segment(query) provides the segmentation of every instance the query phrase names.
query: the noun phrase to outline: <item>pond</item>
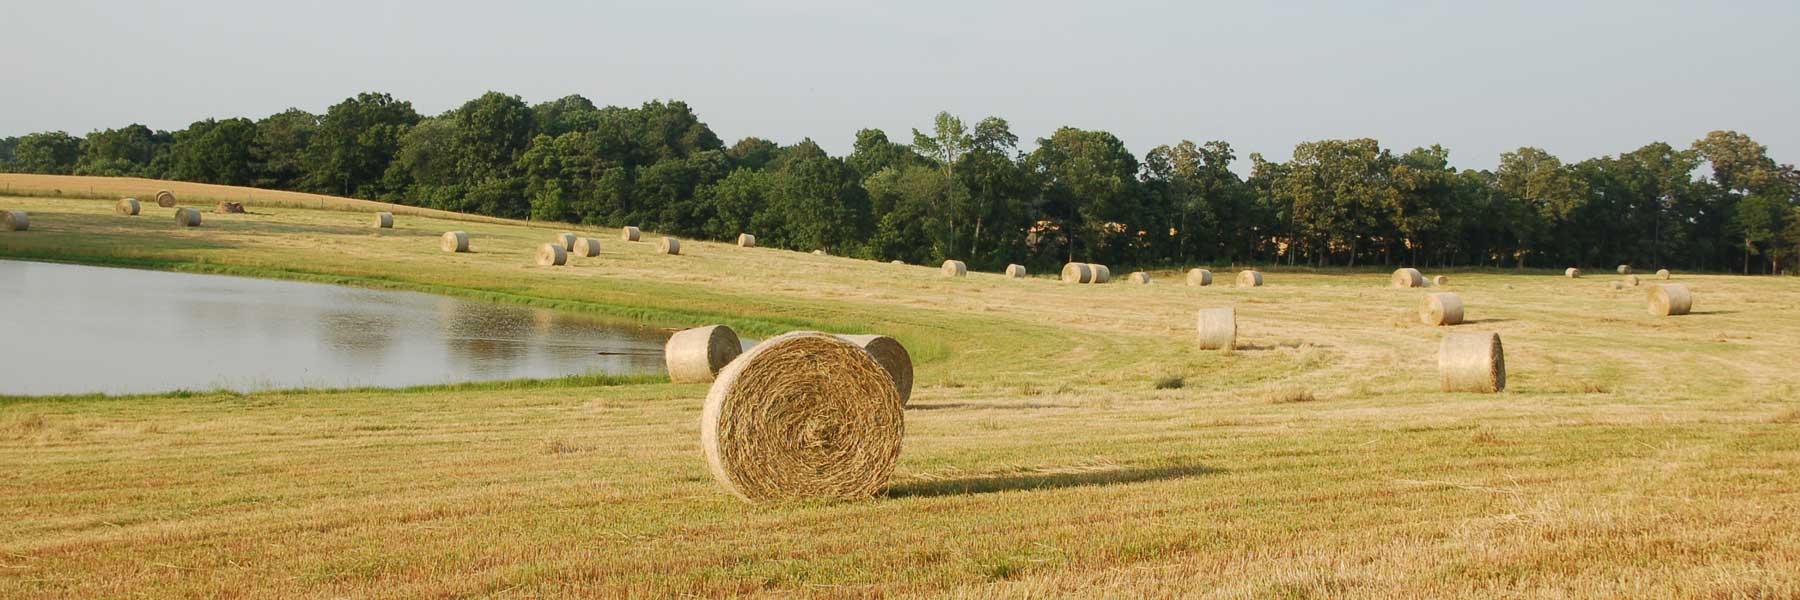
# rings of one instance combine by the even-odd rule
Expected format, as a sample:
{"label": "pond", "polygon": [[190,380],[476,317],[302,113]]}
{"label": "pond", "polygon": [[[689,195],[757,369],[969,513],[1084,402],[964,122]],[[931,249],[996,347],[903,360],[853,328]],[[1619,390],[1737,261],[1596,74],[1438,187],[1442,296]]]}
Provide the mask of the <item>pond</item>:
{"label": "pond", "polygon": [[88,393],[130,394],[181,390],[382,387],[561,376],[592,373],[629,374],[664,372],[661,350],[669,333],[551,310],[470,301],[425,294],[234,277],[0,260],[0,396]]}

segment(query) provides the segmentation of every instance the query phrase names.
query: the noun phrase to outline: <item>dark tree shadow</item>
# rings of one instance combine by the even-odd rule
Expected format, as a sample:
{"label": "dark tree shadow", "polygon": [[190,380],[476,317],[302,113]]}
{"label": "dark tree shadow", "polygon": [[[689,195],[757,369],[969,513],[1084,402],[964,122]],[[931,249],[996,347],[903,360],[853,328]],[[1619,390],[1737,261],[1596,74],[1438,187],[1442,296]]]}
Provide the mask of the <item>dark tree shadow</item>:
{"label": "dark tree shadow", "polygon": [[926,411],[935,410],[978,409],[1021,410],[1028,409],[1061,408],[1080,408],[1075,404],[1059,404],[1026,402],[1020,403],[974,403],[952,402],[950,403],[910,403],[906,406],[906,410],[915,410]]}
{"label": "dark tree shadow", "polygon": [[898,498],[909,497],[934,497],[979,494],[1007,491],[1049,489],[1158,481],[1218,473],[1223,470],[1199,465],[1176,465],[1150,468],[1128,468],[1070,473],[1031,473],[949,480],[914,482],[891,487],[887,496]]}
{"label": "dark tree shadow", "polygon": [[1474,319],[1461,321],[1463,324],[1501,323],[1514,321],[1513,319],[1497,318],[1486,318],[1484,319]]}

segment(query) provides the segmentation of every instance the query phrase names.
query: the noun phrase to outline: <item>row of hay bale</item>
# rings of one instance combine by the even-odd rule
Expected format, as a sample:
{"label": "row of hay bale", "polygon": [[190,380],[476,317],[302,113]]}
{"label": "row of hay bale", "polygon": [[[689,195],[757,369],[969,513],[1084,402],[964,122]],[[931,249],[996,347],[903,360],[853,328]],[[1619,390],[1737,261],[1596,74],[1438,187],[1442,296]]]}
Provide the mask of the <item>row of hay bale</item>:
{"label": "row of hay bale", "polygon": [[[1402,268],[1395,270],[1391,277],[1391,286],[1398,288],[1416,288],[1427,287],[1428,279],[1416,268]],[[1438,287],[1445,287],[1450,283],[1447,276],[1439,275],[1429,279],[1429,284]]]}
{"label": "row of hay bale", "polygon": [[[1619,265],[1616,269],[1617,273],[1622,276],[1628,276],[1629,279],[1635,280],[1636,278],[1630,265]],[[1570,267],[1565,270],[1565,277],[1573,279],[1576,278],[1581,278],[1585,275],[1582,270],[1576,267]],[[1654,275],[1658,278],[1664,280],[1669,280],[1673,277],[1671,271],[1665,268],[1657,270]]]}
{"label": "row of hay bale", "polygon": [[[1442,390],[1446,392],[1499,392],[1505,388],[1505,371],[1502,347],[1498,333],[1451,333],[1444,336],[1439,346],[1439,367]],[[1198,311],[1196,329],[1198,347],[1204,350],[1235,350],[1238,331],[1234,307],[1202,309]],[[1432,294],[1421,309],[1422,318],[1433,324],[1453,324],[1461,322],[1461,303],[1454,293]]]}

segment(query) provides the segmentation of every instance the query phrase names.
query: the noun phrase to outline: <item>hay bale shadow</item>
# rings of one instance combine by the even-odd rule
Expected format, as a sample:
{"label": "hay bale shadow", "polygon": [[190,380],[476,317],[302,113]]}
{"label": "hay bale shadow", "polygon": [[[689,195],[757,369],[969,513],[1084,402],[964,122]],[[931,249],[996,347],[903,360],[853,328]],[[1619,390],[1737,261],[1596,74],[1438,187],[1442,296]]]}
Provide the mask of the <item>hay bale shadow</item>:
{"label": "hay bale shadow", "polygon": [[991,493],[1007,491],[1035,490],[1146,482],[1183,478],[1224,472],[1223,470],[1195,464],[1145,468],[1127,468],[1066,473],[1033,473],[907,483],[889,488],[887,495],[894,498],[915,497],[934,497]]}

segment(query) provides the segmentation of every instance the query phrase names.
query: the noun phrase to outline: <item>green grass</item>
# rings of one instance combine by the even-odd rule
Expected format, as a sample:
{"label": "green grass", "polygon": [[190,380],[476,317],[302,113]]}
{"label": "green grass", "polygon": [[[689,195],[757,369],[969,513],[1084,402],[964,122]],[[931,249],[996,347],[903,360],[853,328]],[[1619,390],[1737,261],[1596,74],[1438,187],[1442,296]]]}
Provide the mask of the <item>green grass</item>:
{"label": "green grass", "polygon": [[[605,236],[602,257],[553,270],[529,266],[532,248],[560,229],[403,217],[394,231],[366,229],[362,214],[272,207],[253,215],[207,215],[205,227],[181,231],[165,215],[111,216],[108,201],[0,198],[32,213],[32,231],[0,235],[0,257],[278,278],[419,291],[541,306],[675,327],[722,321],[758,337],[797,328],[895,334],[919,361],[902,459],[889,492],[871,501],[747,505],[722,492],[704,470],[697,437],[702,387],[649,378],[588,377],[411,388],[0,399],[0,597],[895,596],[936,597],[1796,597],[1800,586],[1800,414],[1791,383],[1800,363],[1800,281],[1677,274],[1696,291],[1696,314],[1660,320],[1644,312],[1643,290],[1611,291],[1601,275],[1574,281],[1539,272],[1448,272],[1469,308],[1467,330],[1496,330],[1505,338],[1510,391],[1495,395],[1437,393],[1436,341],[1445,329],[1420,326],[1411,313],[1424,290],[1389,290],[1385,271],[1270,271],[1266,288],[1181,287],[1176,270],[1155,272],[1156,285],[1080,286],[978,273],[947,280],[932,269],[691,241],[673,258]],[[1233,353],[1199,352],[1191,344],[1195,308],[1236,306],[1242,347]],[[475,254],[439,254],[435,236],[448,228],[471,231]]]}

